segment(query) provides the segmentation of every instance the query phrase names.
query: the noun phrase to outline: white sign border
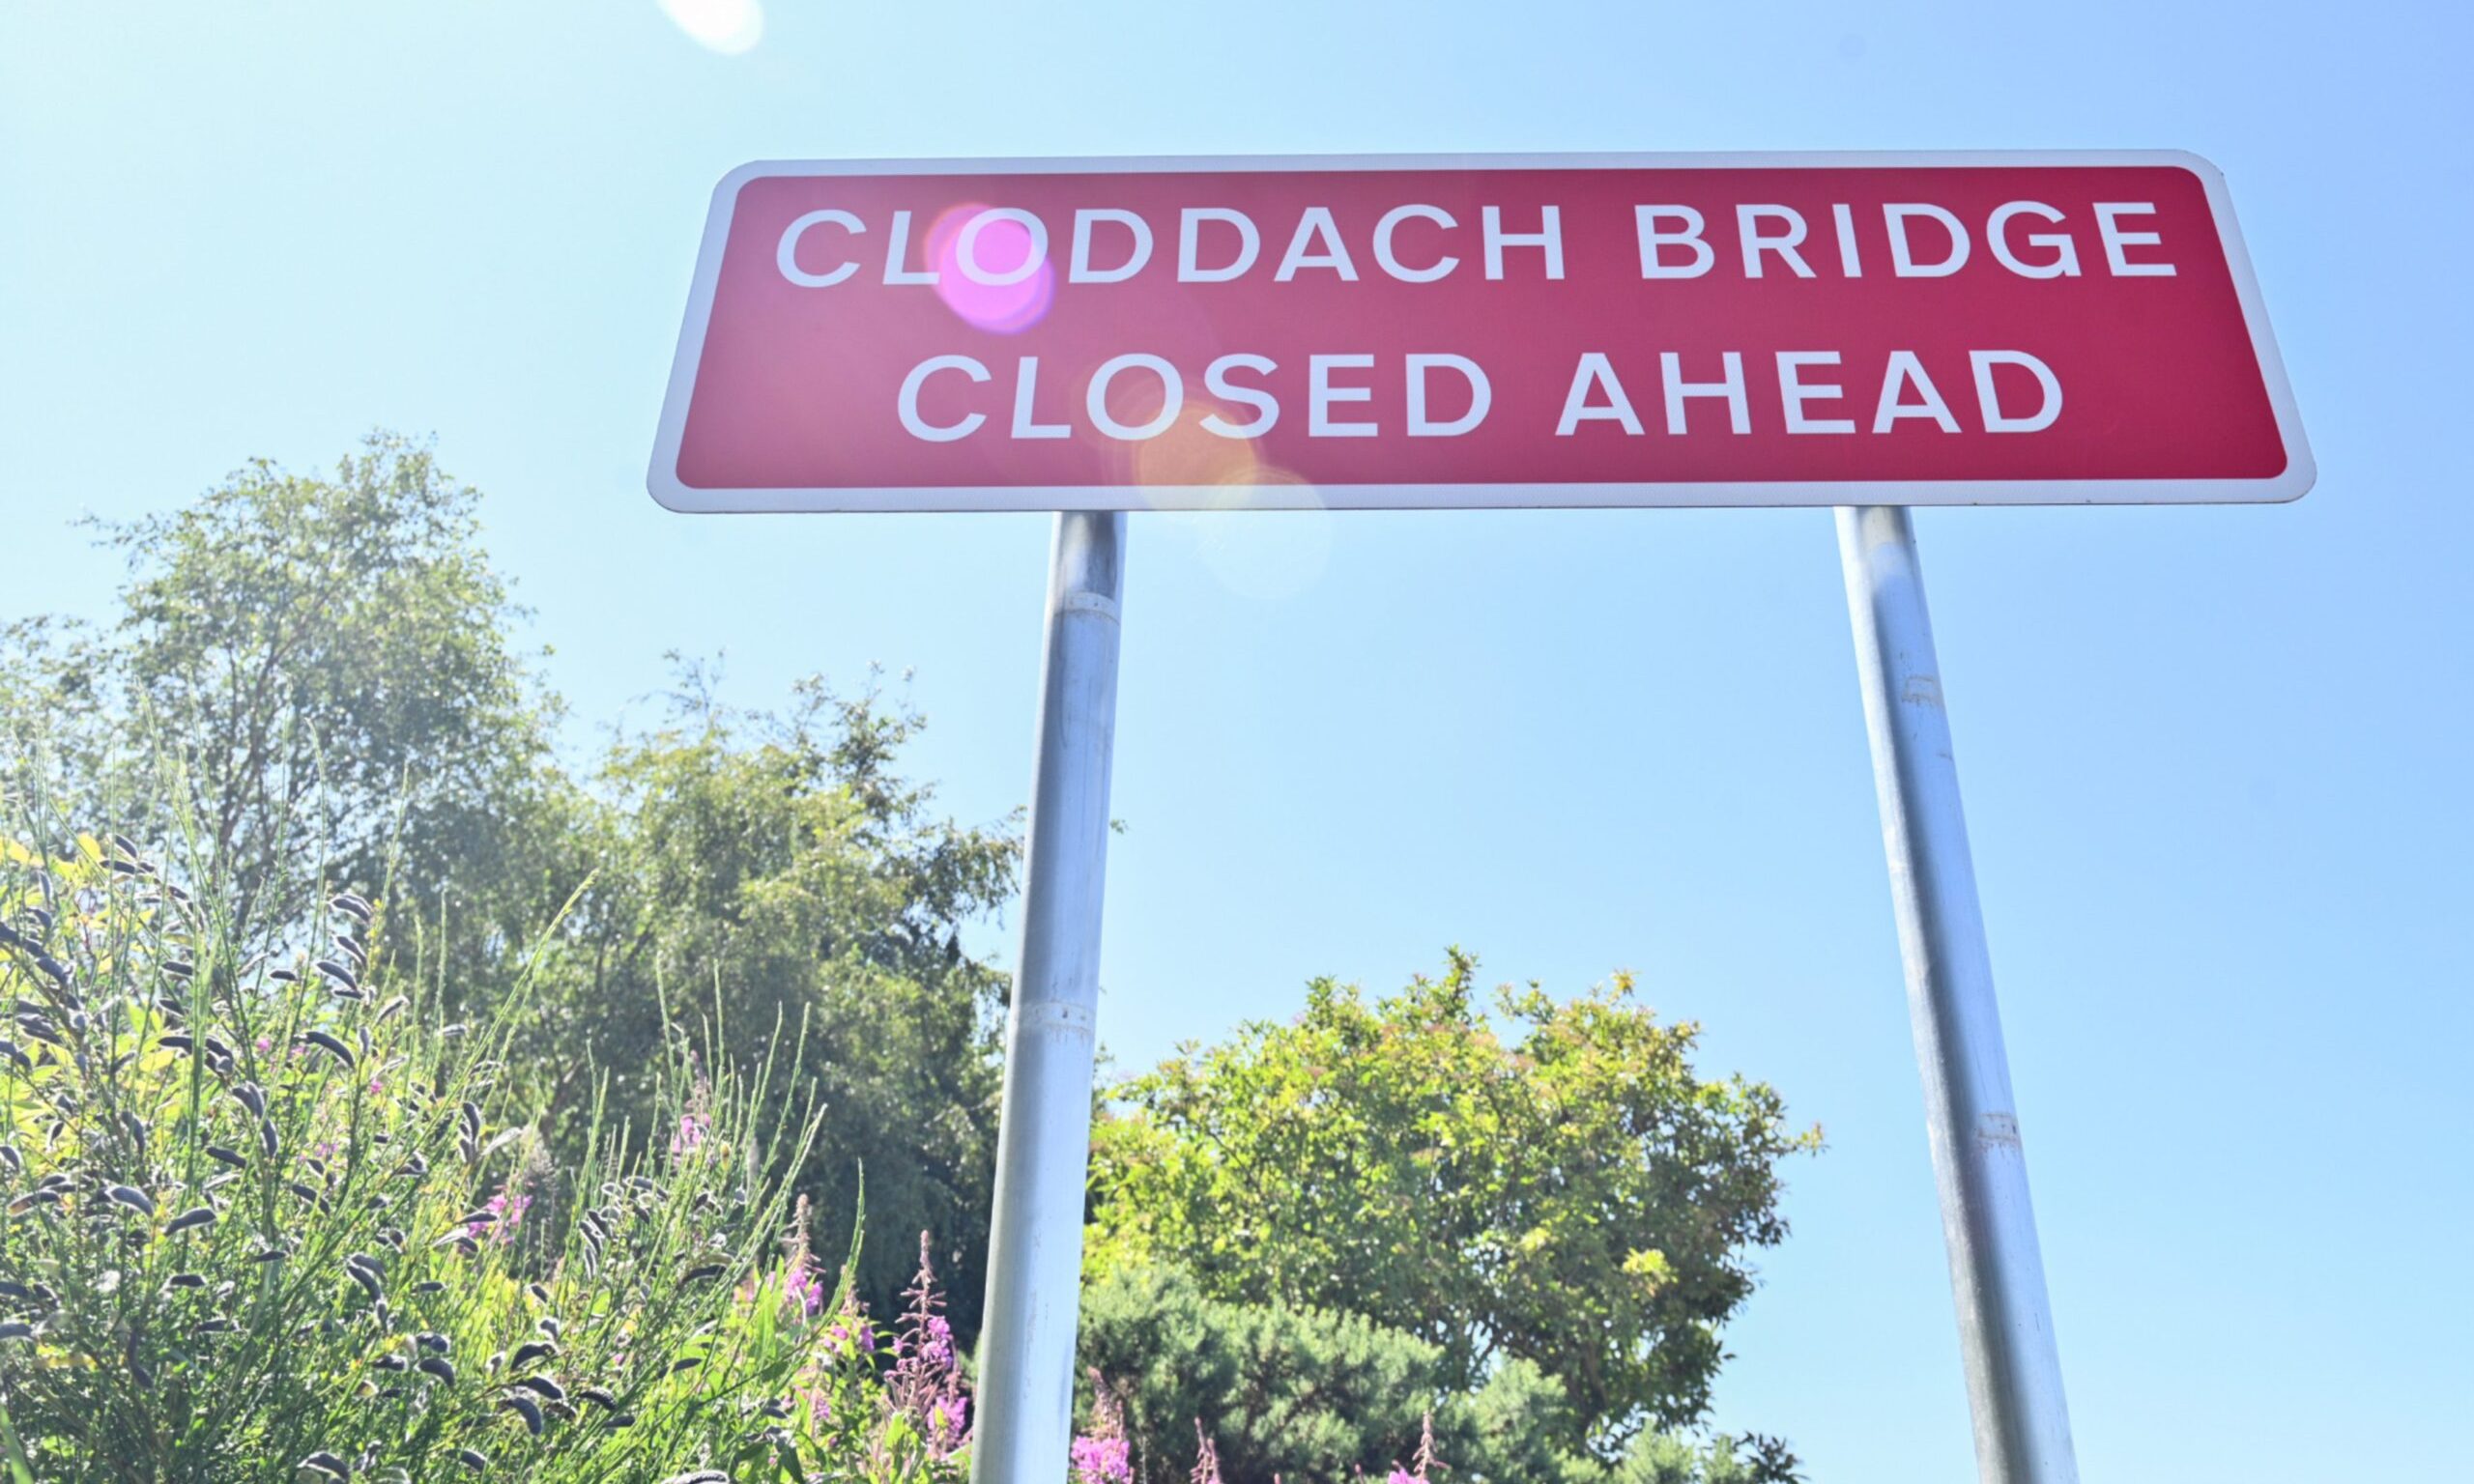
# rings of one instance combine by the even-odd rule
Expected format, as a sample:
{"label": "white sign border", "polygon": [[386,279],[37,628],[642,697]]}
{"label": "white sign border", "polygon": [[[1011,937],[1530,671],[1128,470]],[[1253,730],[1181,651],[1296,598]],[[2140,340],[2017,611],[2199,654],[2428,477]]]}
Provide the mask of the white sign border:
{"label": "white sign border", "polygon": [[[2316,466],[2221,170],[2201,156],[2179,150],[1522,154],[786,160],[750,162],[726,174],[713,194],[647,479],[650,495],[669,510],[686,513],[823,513],[1102,510],[1622,508],[1739,508],[1892,504],[1912,506],[2268,503],[2296,500],[2316,483]],[[743,186],[760,177],[1408,170],[1877,168],[2165,166],[2188,169],[2204,188],[2288,460],[2282,473],[2263,479],[1562,482],[1456,484],[1348,484],[1324,488],[1306,483],[705,490],[679,480],[676,467],[736,198]]]}

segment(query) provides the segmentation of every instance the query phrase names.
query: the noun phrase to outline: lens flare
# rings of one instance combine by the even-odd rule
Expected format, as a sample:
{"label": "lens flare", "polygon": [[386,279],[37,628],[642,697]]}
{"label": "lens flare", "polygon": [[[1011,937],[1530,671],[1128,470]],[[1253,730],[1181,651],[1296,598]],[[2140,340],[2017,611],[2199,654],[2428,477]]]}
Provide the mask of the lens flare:
{"label": "lens flare", "polygon": [[760,0],[656,0],[660,8],[688,37],[709,49],[725,55],[741,55],[753,49],[762,37],[763,15]]}
{"label": "lens flare", "polygon": [[[1011,335],[1042,320],[1054,299],[1055,277],[1051,258],[1043,255],[1033,271],[1011,282],[980,282],[963,271],[961,254],[966,226],[989,208],[981,203],[963,203],[947,210],[933,222],[928,239],[928,260],[937,271],[936,292],[945,304],[964,321],[985,330]],[[1035,245],[1028,228],[1007,216],[983,223],[969,242],[972,264],[985,278],[1013,278],[1030,260]]]}
{"label": "lens flare", "polygon": [[[1248,410],[1223,408],[1207,400],[1188,397],[1175,421],[1157,437],[1132,445],[1134,482],[1142,487],[1206,486],[1229,489],[1232,502],[1239,488],[1254,483],[1262,463],[1252,441],[1222,437],[1203,426],[1204,418],[1216,415],[1224,423],[1243,426],[1254,417]],[[1122,421],[1147,420],[1160,411],[1158,390],[1155,385],[1146,402],[1109,409]]]}
{"label": "lens flare", "polygon": [[[1336,536],[1334,516],[1321,505],[1310,483],[1287,470],[1259,462],[1239,481],[1229,481],[1225,505],[1221,509],[1166,517],[1191,530],[1200,558],[1223,587],[1240,596],[1265,603],[1285,601],[1315,585],[1330,566]],[[1299,507],[1276,510],[1240,510],[1229,508],[1274,485],[1289,487],[1277,492]]]}

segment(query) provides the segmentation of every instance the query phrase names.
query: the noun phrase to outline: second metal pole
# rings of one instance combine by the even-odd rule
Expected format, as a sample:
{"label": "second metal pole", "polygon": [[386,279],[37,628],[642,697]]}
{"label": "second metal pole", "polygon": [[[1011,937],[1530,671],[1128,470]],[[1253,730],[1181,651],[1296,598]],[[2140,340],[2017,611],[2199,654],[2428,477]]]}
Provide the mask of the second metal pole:
{"label": "second metal pole", "polygon": [[1836,519],[1863,698],[1957,1311],[1980,1479],[1986,1484],[2076,1484],[2077,1472],[2055,1338],[1932,632],[1911,523],[1904,507],[1838,508]]}
{"label": "second metal pole", "polygon": [[1095,1058],[1095,1022],[1118,661],[1126,517],[1122,512],[1064,512],[1057,517],[1053,542],[1019,964],[1010,1010],[983,1327],[978,1345],[978,1415],[972,1452],[972,1484],[1058,1484],[1068,1469],[1084,1198]]}

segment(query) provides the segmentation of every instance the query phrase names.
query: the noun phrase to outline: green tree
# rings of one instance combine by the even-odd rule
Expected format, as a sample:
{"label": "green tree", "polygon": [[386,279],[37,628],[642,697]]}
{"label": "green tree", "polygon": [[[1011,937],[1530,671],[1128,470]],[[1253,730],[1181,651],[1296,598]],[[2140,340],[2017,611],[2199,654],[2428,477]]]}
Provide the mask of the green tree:
{"label": "green tree", "polygon": [[615,745],[594,793],[600,801],[588,851],[596,872],[574,907],[522,1046],[557,1128],[583,1128],[597,1099],[645,1136],[669,1137],[650,1124],[667,1046],[708,1044],[742,1073],[762,1063],[779,1038],[800,1037],[826,1113],[800,1183],[818,1215],[820,1251],[847,1245],[864,1166],[868,1238],[860,1255],[858,1294],[884,1313],[899,1309],[924,1229],[955,1280],[953,1321],[966,1339],[976,1328],[993,1165],[1002,976],[962,950],[963,929],[1011,897],[1016,847],[1011,832],[964,828],[935,813],[933,791],[901,777],[894,764],[920,719],[869,694],[842,699],[814,679],[799,686],[788,715],[736,712],[715,701],[693,667],[671,723]]}
{"label": "green tree", "polygon": [[618,740],[595,772],[575,777],[553,749],[561,707],[526,664],[514,636],[523,614],[479,543],[480,494],[444,473],[427,448],[377,434],[325,478],[253,463],[181,510],[104,529],[130,563],[117,620],[93,627],[35,616],[0,633],[0,786],[43,799],[44,813],[158,843],[254,949],[275,947],[328,881],[383,898],[398,953],[454,1013],[487,1013],[534,966],[534,999],[504,1079],[536,1098],[563,1154],[578,1158],[598,1096],[639,1145],[660,1140],[651,1068],[711,1032],[736,1072],[761,1065],[776,1030],[805,1032],[827,1111],[803,1179],[832,1250],[848,1239],[863,1158],[872,1229],[860,1294],[890,1313],[910,1266],[902,1234],[930,1230],[956,1283],[958,1330],[975,1329],[992,1151],[995,1017],[1003,977],[960,951],[962,927],[1011,894],[1012,833],[954,826],[894,766],[918,719],[868,697],[840,701],[811,684],[785,720],[724,711],[691,671],[691,698],[670,727]]}
{"label": "green tree", "polygon": [[1474,1393],[1505,1363],[1525,1360],[1557,1380],[1568,1400],[1566,1443],[1612,1461],[1643,1427],[1683,1428],[1702,1417],[1721,1359],[1720,1328],[1754,1287],[1750,1252],[1782,1240],[1780,1162],[1819,1144],[1819,1132],[1791,1130],[1774,1089],[1740,1077],[1704,1078],[1691,1067],[1697,1026],[1661,1023],[1633,998],[1628,979],[1560,1003],[1536,987],[1500,990],[1491,1021],[1479,1005],[1472,959],[1454,953],[1446,974],[1379,999],[1328,980],[1314,982],[1294,1024],[1250,1023],[1224,1044],[1181,1055],[1113,1089],[1113,1112],[1095,1131],[1090,1265],[1096,1274],[1154,1262],[1186,1269],[1211,1299],[1260,1300],[1355,1313],[1438,1347],[1450,1389]]}
{"label": "green tree", "polygon": [[297,917],[303,902],[263,899],[279,887],[313,890],[322,865],[363,884],[392,879],[413,922],[449,925],[458,984],[466,983],[498,946],[534,931],[581,876],[581,862],[557,852],[577,801],[549,754],[559,705],[529,672],[509,639],[520,611],[478,544],[478,493],[445,474],[425,446],[375,433],[328,478],[295,474],[256,460],[181,509],[101,528],[129,563],[117,621],[100,629],[42,617],[16,622],[0,651],[0,733],[21,785],[36,781],[70,814],[184,848],[185,864],[227,905],[240,928]]}

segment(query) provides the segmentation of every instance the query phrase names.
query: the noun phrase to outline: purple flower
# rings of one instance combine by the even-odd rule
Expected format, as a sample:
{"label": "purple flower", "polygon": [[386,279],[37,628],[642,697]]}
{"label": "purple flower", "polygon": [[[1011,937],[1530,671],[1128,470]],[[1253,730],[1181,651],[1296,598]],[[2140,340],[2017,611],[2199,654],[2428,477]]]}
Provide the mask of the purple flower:
{"label": "purple flower", "polygon": [[1132,1474],[1129,1441],[1122,1438],[1104,1438],[1082,1435],[1075,1437],[1070,1449],[1070,1473],[1072,1484],[1131,1484]]}
{"label": "purple flower", "polygon": [[693,1154],[704,1145],[709,1132],[709,1120],[690,1110],[681,1114],[676,1130],[670,1143],[670,1153],[675,1156],[682,1156]]}
{"label": "purple flower", "polygon": [[825,1298],[823,1286],[811,1262],[803,1253],[791,1269],[786,1281],[786,1298],[802,1319],[812,1319],[819,1313]]}
{"label": "purple flower", "polygon": [[486,1237],[501,1244],[508,1244],[514,1241],[532,1198],[517,1188],[503,1187],[501,1192],[484,1203],[482,1210],[488,1213],[486,1218],[469,1223],[466,1235],[476,1240]]}

